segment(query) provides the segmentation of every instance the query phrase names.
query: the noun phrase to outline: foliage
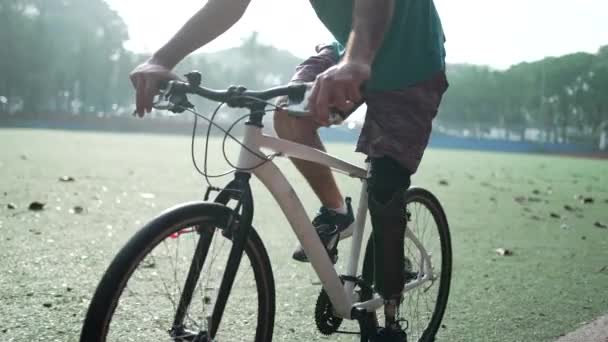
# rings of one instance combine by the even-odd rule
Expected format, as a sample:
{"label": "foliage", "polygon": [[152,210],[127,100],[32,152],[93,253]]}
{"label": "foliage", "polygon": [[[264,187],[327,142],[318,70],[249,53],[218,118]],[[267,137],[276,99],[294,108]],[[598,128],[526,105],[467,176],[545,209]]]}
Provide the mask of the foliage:
{"label": "foliage", "polygon": [[572,140],[592,137],[597,138],[608,122],[608,99],[605,95],[608,91],[608,46],[604,46],[597,54],[576,53],[558,57],[551,57],[535,62],[517,64],[504,71],[492,70],[486,67],[467,65],[452,65],[447,68],[450,87],[444,98],[441,115],[437,118],[441,125],[472,130],[478,137],[491,128],[501,127],[508,133],[518,133],[522,139],[527,138],[523,131],[527,128],[534,128],[541,132],[540,139],[546,141],[568,142]]}
{"label": "foliage", "polygon": [[[22,118],[56,118],[74,115],[86,117],[126,116],[133,110],[133,91],[127,75],[133,68],[148,57],[126,50],[123,45],[128,38],[127,28],[121,17],[102,0],[3,0],[0,4],[0,111]],[[494,70],[485,66],[465,65],[448,65],[450,87],[445,96],[437,122],[440,130],[446,128],[472,132],[473,136],[481,137],[500,128],[504,138],[517,137],[554,142],[596,141],[608,127],[608,46],[604,46],[595,54],[577,53],[514,65],[507,70]],[[215,53],[191,55],[177,67],[180,74],[198,68],[206,85],[223,89],[232,84],[242,84],[252,88],[262,88],[287,82],[300,59],[287,52],[260,43],[255,32],[238,47]],[[207,111],[213,108],[213,103],[197,101],[200,110]],[[536,130],[536,136],[529,137],[530,130]]]}
{"label": "foliage", "polygon": [[[127,28],[121,17],[102,0],[7,0],[0,3],[0,40],[3,47],[0,51],[0,102],[0,112],[36,118],[69,114],[100,116],[129,114],[133,106],[133,92],[128,77],[130,71],[149,56],[135,54],[122,46],[128,38]],[[183,73],[195,69],[201,70],[206,85],[223,88],[233,83],[245,84],[252,88],[268,86],[288,81],[299,59],[291,54],[259,43],[255,33],[243,42],[241,47],[213,54],[191,56],[179,65],[178,72]]]}

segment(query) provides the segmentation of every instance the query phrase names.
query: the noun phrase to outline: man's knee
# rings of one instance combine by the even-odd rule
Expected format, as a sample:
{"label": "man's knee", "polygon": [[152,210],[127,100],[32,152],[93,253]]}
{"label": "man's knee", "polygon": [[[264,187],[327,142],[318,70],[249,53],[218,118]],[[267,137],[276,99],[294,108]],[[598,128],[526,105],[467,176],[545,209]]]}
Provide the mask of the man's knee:
{"label": "man's knee", "polygon": [[274,112],[274,128],[277,134],[281,138],[291,140],[297,140],[298,137],[315,134],[319,127],[311,118],[297,118],[289,116],[285,111],[279,109]]}
{"label": "man's knee", "polygon": [[289,134],[291,123],[288,116],[286,112],[280,109],[276,109],[274,112],[273,122],[274,128],[278,136],[282,138]]}
{"label": "man's knee", "polygon": [[405,190],[410,187],[412,173],[398,162],[392,158],[388,157],[381,157],[379,158],[371,158],[371,163],[370,178],[368,182],[369,186],[370,205],[374,204],[383,206],[388,204],[393,201],[397,201],[397,206],[402,206],[401,197]]}

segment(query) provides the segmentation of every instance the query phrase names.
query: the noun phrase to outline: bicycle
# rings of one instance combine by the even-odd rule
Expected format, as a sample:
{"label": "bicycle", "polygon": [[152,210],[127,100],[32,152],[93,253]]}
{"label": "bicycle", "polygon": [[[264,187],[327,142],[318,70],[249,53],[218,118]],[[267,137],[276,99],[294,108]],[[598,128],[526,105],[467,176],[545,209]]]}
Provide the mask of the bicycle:
{"label": "bicycle", "polygon": [[[315,308],[315,322],[318,330],[325,335],[341,332],[360,334],[360,341],[368,341],[381,321],[383,300],[375,291],[373,285],[373,244],[368,240],[361,275],[358,268],[367,212],[367,183],[368,169],[354,165],[321,151],[262,133],[262,119],[270,100],[284,95],[295,108],[307,99],[310,88],[301,84],[278,87],[260,91],[250,91],[242,87],[230,87],[225,92],[200,87],[200,73],[186,74],[187,82],[169,81],[162,96],[166,103],[157,107],[179,113],[188,110],[196,114],[186,95],[192,94],[233,107],[249,109],[234,179],[223,188],[208,187],[204,200],[181,204],[164,211],[140,229],[117,254],[100,280],[88,309],[81,333],[81,341],[148,340],[193,341],[272,341],[275,313],[275,282],[270,260],[262,240],[252,225],[254,202],[249,181],[253,173],[274,197],[302,246],[322,286]],[[410,319],[406,328],[410,341],[432,341],[439,329],[448,300],[451,275],[451,246],[448,222],[439,200],[430,192],[422,188],[412,187],[405,192],[405,203],[408,221],[406,232],[406,284],[404,290],[404,300],[436,288],[436,294],[430,296],[434,302],[422,316],[420,327]],[[362,181],[355,222],[339,239],[352,238],[347,274],[339,275],[314,229],[295,191],[272,159],[277,156],[289,156],[322,164]],[[439,245],[437,255],[432,254],[421,241],[426,233],[417,231],[421,222],[434,223]],[[338,329],[344,319],[355,320],[359,327],[358,331],[345,332]],[[169,282],[156,270],[163,266],[173,267]],[[276,152],[270,157],[261,153],[262,147]],[[213,201],[209,200],[210,194],[218,192]],[[306,115],[294,109],[292,115]],[[352,210],[351,200],[347,199],[348,206]],[[422,215],[424,209],[431,214]],[[253,278],[244,280],[245,274]],[[221,248],[228,243],[231,248]]]}

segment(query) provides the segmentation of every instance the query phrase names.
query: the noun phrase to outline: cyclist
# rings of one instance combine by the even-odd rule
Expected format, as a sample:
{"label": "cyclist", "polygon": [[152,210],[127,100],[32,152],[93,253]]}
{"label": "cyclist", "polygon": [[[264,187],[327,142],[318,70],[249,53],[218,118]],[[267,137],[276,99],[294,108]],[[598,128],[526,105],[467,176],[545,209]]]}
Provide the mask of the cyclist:
{"label": "cyclist", "polygon": [[[292,82],[314,82],[310,103],[312,117],[303,120],[290,117],[280,110],[276,111],[274,125],[277,136],[320,149],[325,149],[316,131],[319,127],[329,125],[329,110],[334,108],[344,113],[352,112],[363,100],[367,105],[367,115],[355,150],[366,154],[371,165],[369,181],[369,208],[373,231],[375,269],[374,280],[376,288],[385,300],[385,326],[378,331],[375,341],[406,341],[406,334],[396,320],[404,283],[405,263],[403,245],[406,220],[402,194],[410,185],[410,177],[416,172],[428,142],[434,117],[448,84],[445,75],[445,37],[433,0],[309,0],[319,18],[335,38],[336,42],[317,46],[315,54],[297,67]],[[209,0],[206,5],[183,26],[174,37],[131,73],[131,79],[136,90],[136,113],[140,116],[152,110],[152,102],[160,80],[178,77],[170,71],[187,55],[221,35],[240,19],[249,4],[250,0]],[[352,210],[348,210],[329,168],[310,162],[293,159],[294,164],[306,179],[319,198],[322,206],[312,222],[331,255],[337,253],[336,247],[339,236],[353,221]],[[295,260],[306,261],[306,256],[299,246],[293,256]],[[365,92],[360,91],[365,84]]]}

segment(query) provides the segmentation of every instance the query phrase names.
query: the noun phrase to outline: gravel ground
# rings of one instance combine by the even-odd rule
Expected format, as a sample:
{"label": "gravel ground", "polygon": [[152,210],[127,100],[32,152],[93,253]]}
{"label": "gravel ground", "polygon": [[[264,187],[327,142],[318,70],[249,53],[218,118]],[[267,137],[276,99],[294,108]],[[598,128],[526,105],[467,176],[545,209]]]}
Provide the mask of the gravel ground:
{"label": "gravel ground", "polygon": [[[608,228],[608,162],[596,160],[455,151],[429,150],[413,183],[429,188],[444,204],[450,221],[454,250],[454,275],[448,310],[437,341],[553,341],[559,336],[577,329],[580,321],[591,321],[608,310]],[[0,303],[0,341],[77,341],[85,312],[98,281],[115,254],[143,223],[163,210],[176,204],[202,198],[204,183],[194,171],[190,160],[189,137],[106,134],[35,130],[0,130]],[[254,224],[265,242],[272,261],[277,290],[277,316],[275,335],[277,341],[353,341],[352,337],[325,338],[315,331],[312,312],[319,289],[316,277],[308,265],[294,262],[290,258],[296,239],[270,196],[254,181],[256,212]],[[318,206],[313,194],[286,159],[278,159],[278,163],[293,181],[306,208],[312,215]],[[352,152],[352,146],[331,144],[330,151],[359,164],[363,157]],[[338,181],[346,194],[356,197],[357,181],[339,176]],[[27,208],[35,201],[44,203],[43,211],[32,211]],[[213,160],[214,172],[225,168],[218,156]],[[513,254],[497,255],[497,248],[508,249]],[[223,185],[228,179],[213,180],[216,185]],[[74,177],[74,181],[61,181],[64,176]],[[347,255],[348,248],[343,248],[340,255]],[[214,157],[221,155],[212,147]]]}

